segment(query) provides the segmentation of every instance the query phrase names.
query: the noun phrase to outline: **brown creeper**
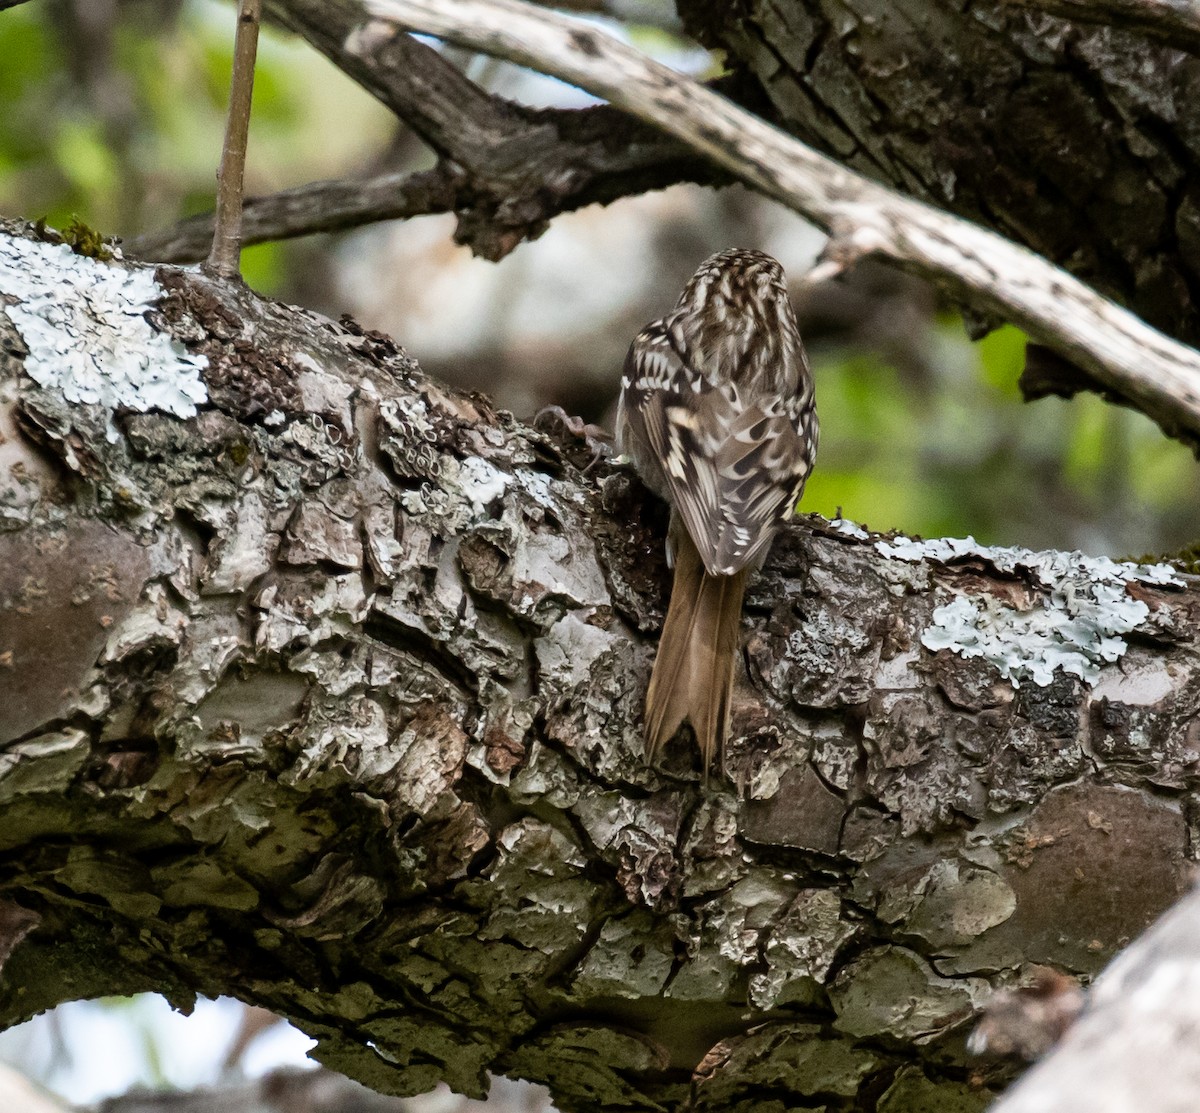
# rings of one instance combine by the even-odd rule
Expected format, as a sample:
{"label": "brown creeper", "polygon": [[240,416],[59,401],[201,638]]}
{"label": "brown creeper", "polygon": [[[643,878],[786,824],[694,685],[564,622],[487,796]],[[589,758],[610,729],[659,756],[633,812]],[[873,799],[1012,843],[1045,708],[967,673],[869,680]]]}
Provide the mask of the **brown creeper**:
{"label": "brown creeper", "polygon": [[688,719],[700,748],[705,774],[725,743],[743,596],[748,574],[762,566],[778,525],[792,516],[815,458],[818,438],[812,379],[779,262],[760,251],[732,249],[713,255],[694,273],[672,313],[648,325],[633,341],[625,363],[618,416],[619,450],[631,458],[644,483],[672,507],[667,561],[675,568],[671,599],[647,694],[645,725],[647,758],[651,759]]}

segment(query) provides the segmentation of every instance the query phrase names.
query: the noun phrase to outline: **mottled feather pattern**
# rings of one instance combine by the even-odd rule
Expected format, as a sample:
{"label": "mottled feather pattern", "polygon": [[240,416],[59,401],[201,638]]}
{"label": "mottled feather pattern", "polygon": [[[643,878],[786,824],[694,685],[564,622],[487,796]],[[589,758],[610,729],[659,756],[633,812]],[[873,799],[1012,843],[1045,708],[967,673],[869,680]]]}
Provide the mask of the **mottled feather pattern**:
{"label": "mottled feather pattern", "polygon": [[677,557],[671,603],[647,697],[647,750],[651,757],[686,720],[693,724],[706,769],[725,741],[745,575],[761,566],[779,525],[792,516],[815,458],[818,436],[812,378],[779,264],[761,251],[731,250],[714,255],[699,267],[671,313],[647,326],[632,342],[623,373],[618,422],[620,450],[632,459],[644,482],[673,508],[668,555]]}
{"label": "mottled feather pattern", "polygon": [[680,514],[710,574],[730,574],[761,563],[778,524],[792,515],[814,460],[818,435],[811,376],[778,263],[760,252],[724,252],[702,265],[671,314],[645,328],[633,341],[622,382],[620,433],[622,450],[633,458],[647,484]]}

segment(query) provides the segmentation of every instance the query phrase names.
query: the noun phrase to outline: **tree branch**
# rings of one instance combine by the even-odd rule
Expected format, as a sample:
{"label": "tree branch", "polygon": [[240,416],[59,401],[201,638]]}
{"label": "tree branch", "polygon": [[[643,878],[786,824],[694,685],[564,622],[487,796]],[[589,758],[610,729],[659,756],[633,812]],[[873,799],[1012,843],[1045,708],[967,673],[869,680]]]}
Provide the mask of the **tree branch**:
{"label": "tree branch", "polygon": [[[443,164],[436,169],[409,174],[390,173],[359,181],[326,181],[307,184],[271,195],[248,198],[243,209],[242,244],[248,245],[325,232],[337,232],[372,222],[454,211],[466,187],[462,176]],[[204,214],[184,220],[167,229],[134,237],[123,244],[124,253],[131,257],[164,262],[187,263],[202,259],[213,234],[214,215]]]}
{"label": "tree branch", "polygon": [[[745,673],[736,684],[727,780],[704,789],[686,743],[670,747],[660,770],[644,764],[640,720],[651,638],[663,616],[665,514],[625,470],[601,463],[568,432],[553,438],[431,382],[389,339],[256,297],[240,284],[76,256],[8,228],[0,237],[0,424],[5,431],[0,598],[0,892],[0,1026],[70,998],[155,988],[176,1002],[228,993],[286,1016],[319,1041],[315,1056],[381,1092],[417,1093],[441,1081],[480,1095],[489,1071],[547,1083],[561,1109],[746,1111],[838,1101],[883,1109],[978,1109],[962,1038],[986,997],[1033,961],[1089,975],[1187,885],[1200,660],[1200,579],[1095,558],[890,537],[814,518],[785,529],[747,597]],[[1011,1072],[984,1068],[979,1084],[999,1088]]]}
{"label": "tree branch", "polygon": [[237,18],[230,95],[218,180],[217,199],[212,246],[204,268],[215,277],[230,278],[239,275],[244,175],[262,0],[238,0]]}
{"label": "tree branch", "polygon": [[[572,82],[671,133],[753,187],[792,208],[832,234],[834,251],[849,260],[874,253],[927,277],[955,295],[1012,321],[1154,419],[1168,434],[1200,446],[1200,355],[1158,332],[1045,260],[985,229],[898,194],[838,164],[711,91],[650,60],[599,31],[512,0],[367,0],[366,7],[382,19],[524,64]],[[368,26],[359,38],[368,52],[381,32]]]}
{"label": "tree branch", "polygon": [[[730,178],[679,142],[606,106],[578,111],[531,110],[486,93],[431,48],[404,35],[377,43],[377,49],[350,52],[345,42],[362,20],[358,5],[331,5],[313,0],[277,0],[267,8],[277,22],[298,33],[404,120],[439,156],[436,169],[409,179],[388,174],[363,182],[316,183],[247,202],[246,235],[249,243],[349,228],[383,219],[454,210],[459,220],[456,239],[487,259],[501,259],[524,240],[538,237],[557,214],[686,181],[723,185]],[[211,216],[202,216],[128,241],[127,252],[135,257],[175,262],[195,260],[197,240],[211,224]]]}

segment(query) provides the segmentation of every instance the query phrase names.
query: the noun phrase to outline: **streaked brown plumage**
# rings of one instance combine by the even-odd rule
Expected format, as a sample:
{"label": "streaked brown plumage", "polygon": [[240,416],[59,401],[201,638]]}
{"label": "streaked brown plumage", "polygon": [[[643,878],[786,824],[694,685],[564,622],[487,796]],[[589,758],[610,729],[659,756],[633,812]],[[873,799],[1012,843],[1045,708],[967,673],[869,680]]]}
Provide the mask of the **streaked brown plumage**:
{"label": "streaked brown plumage", "polygon": [[706,775],[714,756],[724,749],[743,595],[749,573],[761,567],[779,524],[792,516],[815,457],[818,435],[811,376],[779,263],[763,252],[734,249],[715,254],[698,268],[671,313],[647,326],[634,340],[625,363],[618,420],[619,449],[630,457],[646,485],[672,506],[667,558],[674,568],[672,595],[646,699],[646,751],[650,760],[687,720],[696,734]]}

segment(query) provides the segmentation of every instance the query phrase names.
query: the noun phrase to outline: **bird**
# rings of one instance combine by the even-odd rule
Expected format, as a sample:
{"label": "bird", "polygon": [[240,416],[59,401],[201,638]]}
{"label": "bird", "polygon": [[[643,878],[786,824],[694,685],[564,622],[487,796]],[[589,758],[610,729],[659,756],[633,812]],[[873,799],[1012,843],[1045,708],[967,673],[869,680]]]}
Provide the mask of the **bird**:
{"label": "bird", "polygon": [[671,507],[666,558],[674,573],[670,601],[647,692],[644,729],[646,758],[650,763],[688,720],[699,748],[706,783],[714,757],[725,752],[743,598],[749,575],[761,568],[779,526],[793,516],[816,457],[819,433],[812,375],[789,297],[783,267],[771,256],[759,250],[731,249],[713,254],[698,267],[671,312],[647,325],[633,340],[624,364],[617,418],[618,450],[633,466],[645,486]]}

